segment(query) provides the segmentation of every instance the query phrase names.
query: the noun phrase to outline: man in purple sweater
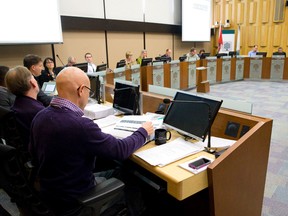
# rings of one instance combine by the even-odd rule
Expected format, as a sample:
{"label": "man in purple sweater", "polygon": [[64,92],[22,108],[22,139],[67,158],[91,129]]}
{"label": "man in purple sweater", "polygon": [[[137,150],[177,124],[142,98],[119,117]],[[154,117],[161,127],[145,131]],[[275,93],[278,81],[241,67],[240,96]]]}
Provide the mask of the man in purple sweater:
{"label": "man in purple sweater", "polygon": [[135,132],[130,136],[121,140],[116,138],[109,134],[102,133],[100,128],[90,119],[83,117],[83,110],[87,103],[90,90],[90,83],[89,79],[85,73],[76,67],[67,67],[60,72],[56,79],[56,84],[58,93],[58,97],[52,99],[50,106],[39,112],[32,122],[31,133],[31,142],[29,148],[34,160],[34,163],[37,168],[37,175],[40,185],[40,194],[49,202],[51,206],[56,212],[65,211],[65,205],[68,210],[76,197],[95,186],[96,183],[93,171],[95,164],[95,157],[100,156],[109,159],[123,160],[127,158],[145,143],[148,136],[153,133],[153,127],[151,122],[146,122]]}
{"label": "man in purple sweater", "polygon": [[31,123],[36,114],[41,110],[45,108],[43,104],[37,100],[37,95],[39,92],[39,87],[37,82],[31,72],[25,67],[21,66],[16,67],[9,70],[5,77],[5,81],[8,89],[16,96],[15,102],[11,108],[14,111],[16,119],[19,124],[19,128],[23,141],[24,147],[23,151],[28,152],[28,147],[30,132]]}

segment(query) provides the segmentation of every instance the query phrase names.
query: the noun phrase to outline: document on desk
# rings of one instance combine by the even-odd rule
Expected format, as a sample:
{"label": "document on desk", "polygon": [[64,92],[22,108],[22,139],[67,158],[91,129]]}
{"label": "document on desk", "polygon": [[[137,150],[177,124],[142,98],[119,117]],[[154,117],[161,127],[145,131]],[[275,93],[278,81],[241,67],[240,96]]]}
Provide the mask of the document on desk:
{"label": "document on desk", "polygon": [[186,141],[181,137],[178,138],[165,144],[151,148],[150,149],[134,153],[135,156],[139,157],[151,165],[156,166],[162,167],[168,164],[176,161],[190,155],[195,154],[205,149],[204,148],[203,146],[199,145],[199,142],[191,143],[193,142]]}

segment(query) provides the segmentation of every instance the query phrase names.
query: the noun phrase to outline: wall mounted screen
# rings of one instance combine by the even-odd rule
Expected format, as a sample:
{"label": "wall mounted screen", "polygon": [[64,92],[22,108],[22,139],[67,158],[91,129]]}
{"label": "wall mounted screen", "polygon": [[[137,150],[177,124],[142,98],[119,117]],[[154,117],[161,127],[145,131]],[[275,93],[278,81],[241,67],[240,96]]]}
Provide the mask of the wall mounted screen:
{"label": "wall mounted screen", "polygon": [[1,31],[0,38],[0,44],[35,44],[58,43],[63,43],[61,23],[59,12],[58,0],[24,0],[11,0],[9,1],[0,1],[0,6],[1,10],[0,17],[0,27]]}
{"label": "wall mounted screen", "polygon": [[211,29],[211,9],[212,5],[211,0],[182,0],[182,41],[210,41]]}

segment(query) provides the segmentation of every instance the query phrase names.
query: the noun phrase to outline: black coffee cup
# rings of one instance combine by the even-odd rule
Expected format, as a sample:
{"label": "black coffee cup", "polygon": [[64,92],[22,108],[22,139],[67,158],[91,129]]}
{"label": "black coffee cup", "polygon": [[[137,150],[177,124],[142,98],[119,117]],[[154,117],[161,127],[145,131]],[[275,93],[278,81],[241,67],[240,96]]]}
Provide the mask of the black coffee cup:
{"label": "black coffee cup", "polygon": [[[155,144],[158,145],[164,144],[169,140],[171,139],[171,132],[161,128],[162,129],[156,129],[155,132]],[[168,138],[167,136],[168,133]]]}

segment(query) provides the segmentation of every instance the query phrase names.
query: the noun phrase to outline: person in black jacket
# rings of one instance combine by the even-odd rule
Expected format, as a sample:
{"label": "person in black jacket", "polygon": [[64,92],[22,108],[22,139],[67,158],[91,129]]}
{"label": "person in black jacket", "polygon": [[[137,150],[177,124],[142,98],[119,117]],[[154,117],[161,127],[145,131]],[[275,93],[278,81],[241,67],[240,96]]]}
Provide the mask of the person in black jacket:
{"label": "person in black jacket", "polygon": [[53,58],[49,57],[48,57],[43,61],[44,69],[41,73],[41,74],[38,79],[38,83],[41,89],[44,82],[54,81],[56,77],[55,66]]}
{"label": "person in black jacket", "polygon": [[[23,60],[23,65],[30,70],[30,71],[33,75],[35,79],[39,82],[39,77],[43,68],[43,63],[41,58],[37,55],[31,54],[29,54],[25,56]],[[37,96],[37,100],[43,103],[44,106],[49,106],[50,103],[52,99],[52,97],[47,95],[40,89],[40,90]]]}

